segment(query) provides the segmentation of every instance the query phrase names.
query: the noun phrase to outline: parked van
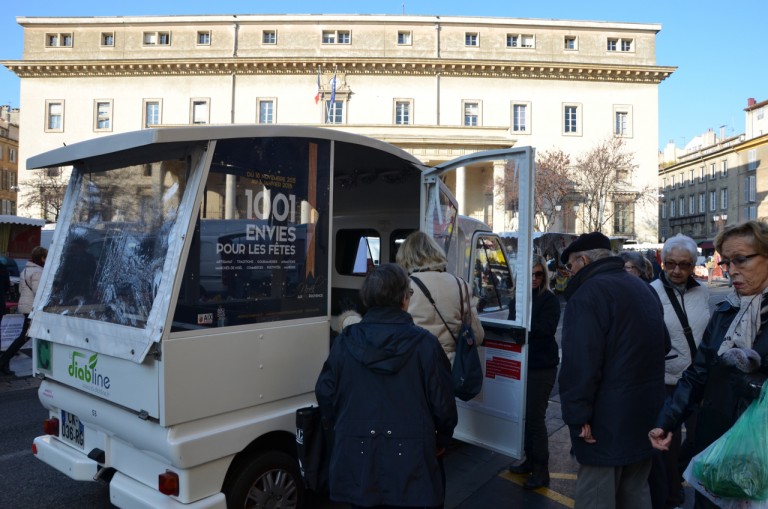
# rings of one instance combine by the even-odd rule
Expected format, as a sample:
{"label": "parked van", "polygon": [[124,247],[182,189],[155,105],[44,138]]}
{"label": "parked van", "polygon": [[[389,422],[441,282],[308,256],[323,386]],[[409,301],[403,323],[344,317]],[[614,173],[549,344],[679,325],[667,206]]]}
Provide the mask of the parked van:
{"label": "parked van", "polygon": [[[333,338],[334,315],[359,305],[358,292],[369,265],[394,261],[398,246],[409,233],[419,228],[434,236],[448,253],[450,271],[466,279],[486,297],[481,317],[487,334],[482,354],[486,375],[483,392],[471,402],[461,402],[457,437],[519,458],[522,453],[525,395],[526,334],[530,311],[531,234],[519,235],[519,252],[512,266],[498,237],[479,221],[459,216],[456,201],[440,178],[447,171],[486,160],[506,160],[520,169],[520,228],[529,232],[534,149],[522,148],[476,154],[429,169],[405,151],[373,139],[332,130],[290,126],[198,126],[144,130],[73,144],[28,159],[29,168],[73,166],[73,174],[32,312],[33,368],[40,381],[39,398],[50,414],[33,446],[36,457],[76,480],[110,482],[111,503],[122,508],[219,508],[270,507],[269,500],[280,500],[280,507],[303,507],[305,492],[295,456],[295,409],[315,403],[314,385]],[[513,297],[519,320],[506,321]]]}

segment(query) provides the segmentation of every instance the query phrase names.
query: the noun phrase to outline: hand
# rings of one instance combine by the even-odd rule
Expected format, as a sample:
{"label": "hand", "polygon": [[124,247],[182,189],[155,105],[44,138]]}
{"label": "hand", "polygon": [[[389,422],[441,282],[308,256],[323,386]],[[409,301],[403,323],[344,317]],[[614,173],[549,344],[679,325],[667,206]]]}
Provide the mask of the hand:
{"label": "hand", "polygon": [[592,437],[591,430],[591,425],[587,423],[582,425],[581,434],[580,432],[579,437],[583,438],[585,442],[591,444],[596,443],[596,440]]}
{"label": "hand", "polygon": [[649,439],[653,447],[658,450],[665,451],[669,450],[669,446],[671,442],[673,434],[672,432],[666,432],[660,428],[653,428],[648,434]]}

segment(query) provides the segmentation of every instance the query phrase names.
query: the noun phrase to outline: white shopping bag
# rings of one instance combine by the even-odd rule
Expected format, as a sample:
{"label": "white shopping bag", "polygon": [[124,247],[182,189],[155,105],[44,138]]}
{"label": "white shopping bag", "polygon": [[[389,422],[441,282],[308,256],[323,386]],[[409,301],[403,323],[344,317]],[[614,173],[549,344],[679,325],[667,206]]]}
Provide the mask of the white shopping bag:
{"label": "white shopping bag", "polygon": [[[5,314],[0,322],[0,336],[1,350],[7,350],[16,338],[21,334],[23,327],[25,318],[25,314]],[[31,342],[27,342],[28,345]]]}

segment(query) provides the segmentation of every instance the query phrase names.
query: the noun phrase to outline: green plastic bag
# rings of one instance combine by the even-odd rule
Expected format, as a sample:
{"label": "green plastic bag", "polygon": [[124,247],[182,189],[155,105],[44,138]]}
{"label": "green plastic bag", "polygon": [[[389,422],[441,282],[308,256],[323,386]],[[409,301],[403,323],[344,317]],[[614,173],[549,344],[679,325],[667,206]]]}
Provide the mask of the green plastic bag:
{"label": "green plastic bag", "polygon": [[735,499],[760,501],[768,499],[768,397],[765,392],[768,384],[764,384],[759,399],[753,401],[732,427],[693,460],[693,473],[707,490],[718,496]]}

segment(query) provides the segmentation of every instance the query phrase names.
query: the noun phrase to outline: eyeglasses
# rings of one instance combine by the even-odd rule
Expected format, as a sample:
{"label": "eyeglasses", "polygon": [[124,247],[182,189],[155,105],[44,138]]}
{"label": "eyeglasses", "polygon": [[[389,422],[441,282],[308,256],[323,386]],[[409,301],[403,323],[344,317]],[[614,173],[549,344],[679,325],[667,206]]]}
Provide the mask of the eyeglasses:
{"label": "eyeglasses", "polygon": [[740,255],[736,256],[731,259],[723,259],[716,264],[721,267],[727,266],[731,266],[740,267],[746,264],[747,261],[751,258],[762,255],[759,253],[754,253],[749,255]]}
{"label": "eyeglasses", "polygon": [[672,271],[678,268],[683,271],[690,270],[693,265],[691,262],[681,262],[669,261],[665,260],[664,263],[665,268]]}
{"label": "eyeglasses", "polygon": [[536,271],[532,273],[532,276],[535,278],[540,278],[544,277],[544,272],[542,271]]}

